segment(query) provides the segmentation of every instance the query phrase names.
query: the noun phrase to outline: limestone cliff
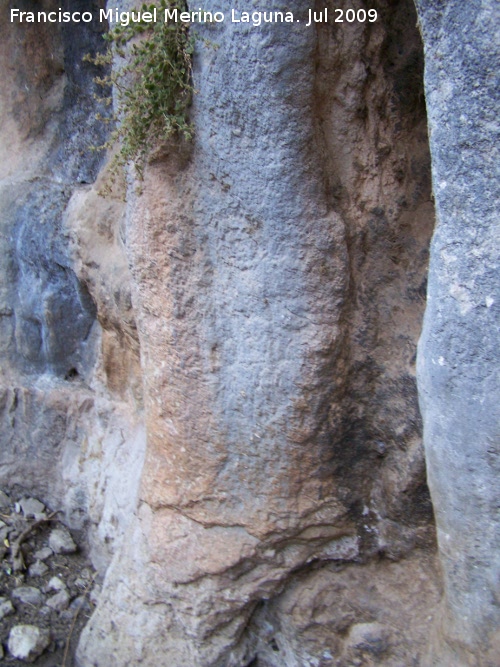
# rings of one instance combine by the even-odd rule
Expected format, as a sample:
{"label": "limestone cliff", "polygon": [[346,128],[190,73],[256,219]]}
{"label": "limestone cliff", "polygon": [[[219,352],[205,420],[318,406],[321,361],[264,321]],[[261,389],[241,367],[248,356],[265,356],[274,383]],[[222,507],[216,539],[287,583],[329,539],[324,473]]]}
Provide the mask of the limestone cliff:
{"label": "limestone cliff", "polygon": [[[2,13],[0,140],[1,273],[2,437],[0,480],[26,486],[48,503],[64,504],[68,524],[87,528],[91,556],[105,578],[101,599],[83,634],[76,659],[79,666],[276,667],[375,665],[495,666],[498,611],[494,590],[498,529],[493,517],[498,356],[495,350],[494,209],[495,59],[498,54],[480,26],[498,24],[494,2],[417,2],[418,17],[412,0],[376,0],[377,22],[318,23],[306,29],[307,8],[293,0],[286,7],[302,22],[253,25],[223,23],[198,27],[194,59],[193,142],[171,140],[150,158],[139,190],[130,170],[126,193],[97,194],[108,175],[104,158],[89,150],[106,139],[105,109],[94,98],[96,68],[82,57],[101,48],[103,24],[49,26],[12,24]],[[206,2],[205,9],[245,9],[244,3]],[[349,9],[353,3],[328,1],[315,9]],[[425,312],[417,388],[417,348]],[[54,1],[24,4],[55,8]],[[434,507],[426,484],[426,462]],[[424,420],[425,458],[419,402]],[[284,9],[274,0],[267,9]],[[426,307],[430,248],[429,299]]]}

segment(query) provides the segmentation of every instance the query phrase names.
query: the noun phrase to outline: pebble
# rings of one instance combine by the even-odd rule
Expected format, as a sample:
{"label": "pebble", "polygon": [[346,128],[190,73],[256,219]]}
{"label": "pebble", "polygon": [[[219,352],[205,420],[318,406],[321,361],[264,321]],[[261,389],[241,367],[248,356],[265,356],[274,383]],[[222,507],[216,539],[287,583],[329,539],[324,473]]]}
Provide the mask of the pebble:
{"label": "pebble", "polygon": [[15,612],[15,609],[9,599],[4,597],[0,597],[0,620],[1,620],[6,616],[11,614]]}
{"label": "pebble", "polygon": [[38,559],[36,562],[31,565],[28,570],[29,576],[37,577],[42,576],[47,573],[49,569],[47,565]]}
{"label": "pebble", "polygon": [[44,651],[50,643],[50,635],[48,631],[33,625],[16,625],[11,628],[8,640],[8,649],[11,655],[15,658],[29,662],[34,662]]}
{"label": "pebble", "polygon": [[66,589],[66,585],[65,584],[59,577],[55,576],[53,576],[49,581],[46,587],[46,591],[56,591],[58,592]]}
{"label": "pebble", "polygon": [[37,520],[45,518],[45,505],[41,502],[34,498],[23,498],[19,503],[20,508],[25,518],[29,518],[31,517]]}
{"label": "pebble", "polygon": [[61,590],[46,601],[46,605],[53,609],[57,611],[63,611],[67,609],[69,605],[70,597],[66,590]]}
{"label": "pebble", "polygon": [[375,654],[380,654],[387,650],[389,645],[390,631],[385,625],[375,622],[369,623],[361,623],[355,624],[351,627],[347,641],[347,646],[353,648]]}
{"label": "pebble", "polygon": [[55,554],[71,554],[77,552],[77,547],[72,538],[68,530],[64,528],[56,528],[51,531],[49,538],[49,546]]}
{"label": "pebble", "polygon": [[48,547],[44,547],[34,552],[34,557],[35,559],[43,561],[53,555],[53,550]]}
{"label": "pebble", "polygon": [[43,596],[39,589],[31,586],[22,586],[15,589],[12,593],[12,597],[18,600],[22,603],[36,605],[41,605],[43,601]]}

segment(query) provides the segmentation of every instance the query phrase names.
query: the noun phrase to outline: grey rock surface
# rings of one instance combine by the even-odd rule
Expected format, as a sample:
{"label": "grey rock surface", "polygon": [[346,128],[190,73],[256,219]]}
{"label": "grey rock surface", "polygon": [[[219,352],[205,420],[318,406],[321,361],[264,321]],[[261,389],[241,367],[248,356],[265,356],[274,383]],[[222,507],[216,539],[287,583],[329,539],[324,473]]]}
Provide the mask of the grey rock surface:
{"label": "grey rock surface", "polygon": [[[141,351],[147,444],[139,507],[121,548],[108,571],[96,612],[82,635],[77,658],[82,667],[101,661],[109,665],[240,666],[256,659],[272,666],[319,664],[328,645],[342,653],[350,616],[342,629],[325,614],[304,646],[299,646],[300,631],[286,633],[270,663],[261,611],[315,567],[360,562],[386,555],[403,560],[415,546],[433,550],[432,515],[426,487],[415,378],[415,349],[423,311],[428,244],[434,220],[430,195],[430,166],[421,80],[422,53],[412,3],[384,3],[378,25],[344,25],[341,31],[306,29],[301,23],[264,25],[260,29],[227,23],[199,29],[217,48],[200,42],[196,53],[193,115],[197,137],[192,147],[172,143],[159,152],[146,171],[140,197],[130,187],[124,236],[133,283],[132,296]],[[391,667],[421,650],[427,614],[408,640],[407,653],[393,651]],[[434,588],[428,581],[414,601],[401,594],[403,607],[435,605]],[[276,627],[287,626],[287,611],[276,604]],[[287,7],[305,22],[307,11],[298,0]],[[360,581],[353,577],[351,597],[358,599]],[[396,526],[379,540],[379,524]]]}
{"label": "grey rock surface", "polygon": [[500,49],[495,35],[500,23],[500,6],[495,0],[438,2],[417,0],[426,56],[425,79],[437,223],[431,249],[427,306],[419,352],[419,386],[429,483],[436,515],[440,555],[443,566],[446,592],[442,620],[437,629],[431,661],[433,665],[478,665],[494,667],[500,659],[500,521],[498,510],[500,396],[498,331],[500,320],[499,260],[500,250],[499,190],[500,186]]}
{"label": "grey rock surface", "polygon": [[[70,528],[88,527],[93,560],[103,573],[112,559],[102,591],[88,594],[99,605],[81,640],[78,666],[211,667],[337,665],[367,664],[497,667],[499,618],[495,600],[499,550],[494,487],[498,474],[498,287],[495,282],[498,142],[498,49],[490,34],[498,23],[498,2],[417,0],[426,57],[426,88],[438,224],[432,247],[428,308],[419,353],[419,378],[429,477],[436,511],[446,591],[441,617],[434,613],[440,592],[434,560],[433,519],[426,483],[416,385],[415,350],[425,303],[428,248],[434,222],[422,74],[423,54],[411,0],[377,0],[378,22],[304,27],[300,24],[205,25],[195,54],[194,145],[164,145],[148,166],[140,197],[130,175],[127,207],[117,191],[105,201],[96,194],[108,172],[97,175],[102,159],[86,148],[105,139],[105,126],[95,121],[94,68],[81,57],[100,43],[100,26],[13,26],[0,19],[0,276],[0,469],[3,481],[26,484],[48,506],[64,506]],[[61,613],[43,605],[43,613],[70,620],[66,587],[53,586]],[[286,7],[305,23],[307,7],[294,0]],[[330,12],[352,6],[347,0],[324,0]],[[230,2],[209,0],[204,7],[230,12]],[[49,556],[69,548],[54,537]],[[435,634],[430,654],[424,652],[431,627]]]}

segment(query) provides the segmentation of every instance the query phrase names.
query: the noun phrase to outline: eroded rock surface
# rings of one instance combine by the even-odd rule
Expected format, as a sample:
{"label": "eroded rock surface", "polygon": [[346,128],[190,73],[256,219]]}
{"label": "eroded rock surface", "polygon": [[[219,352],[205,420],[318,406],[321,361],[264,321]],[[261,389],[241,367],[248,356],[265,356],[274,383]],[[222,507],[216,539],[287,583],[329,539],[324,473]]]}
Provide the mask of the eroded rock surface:
{"label": "eroded rock surface", "polygon": [[500,231],[498,215],[499,190],[498,179],[500,125],[498,120],[500,59],[497,42],[492,36],[500,21],[500,8],[496,2],[451,2],[442,4],[421,0],[417,2],[426,48],[426,86],[437,215],[437,226],[432,245],[427,309],[419,354],[419,380],[429,480],[436,512],[438,535],[446,592],[441,624],[437,628],[431,660],[433,665],[477,665],[493,667],[500,661],[500,529],[498,511],[499,443],[499,375],[498,327],[499,317],[498,264]]}
{"label": "eroded rock surface", "polygon": [[[197,137],[191,146],[176,142],[160,148],[147,167],[139,195],[130,179],[127,205],[116,190],[105,200],[97,194],[108,176],[101,158],[87,149],[105,138],[92,94],[95,69],[81,57],[102,42],[98,26],[1,26],[0,250],[1,482],[21,482],[46,505],[64,507],[68,526],[87,529],[93,562],[106,577],[97,608],[82,637],[77,656],[79,667],[158,667],[325,667],[481,664],[494,665],[496,608],[492,601],[495,539],[491,517],[495,469],[493,433],[495,378],[485,370],[496,361],[493,333],[493,207],[483,205],[494,186],[468,178],[494,160],[494,55],[480,27],[494,21],[493,2],[418,3],[427,57],[427,88],[439,223],[433,246],[429,306],[420,353],[420,379],[431,485],[436,506],[446,588],[445,613],[437,622],[440,591],[432,509],[427,489],[415,376],[416,349],[425,305],[428,250],[434,222],[425,104],[422,85],[423,51],[412,1],[377,0],[378,22],[331,25],[272,24],[257,28],[229,23],[200,27],[194,66],[196,94],[192,111]],[[26,577],[49,579],[42,602],[52,615],[71,615],[80,603],[51,577],[51,548],[39,545]],[[308,8],[294,0],[287,7],[305,22]],[[13,623],[8,600],[2,601],[3,623]],[[231,13],[226,0],[204,6]],[[478,421],[468,421],[468,400],[473,400]],[[426,648],[432,627],[437,632],[431,655]],[[331,13],[349,2],[326,2]],[[467,447],[478,436],[484,451]],[[55,8],[53,0],[42,0],[36,7]],[[35,520],[39,506],[24,508]]]}
{"label": "eroded rock surface", "polygon": [[[96,116],[108,113],[93,96],[102,92],[93,80],[99,70],[82,58],[103,48],[104,24],[10,23],[6,6],[0,17],[2,95],[0,109],[0,249],[0,355],[2,366],[0,385],[0,419],[2,438],[0,465],[2,483],[20,484],[52,506],[64,507],[69,524],[80,529],[87,521],[95,562],[105,570],[113,548],[135,506],[144,442],[137,338],[130,304],[130,283],[119,231],[123,206],[114,199],[96,204],[97,194],[92,185],[103,162],[103,155],[90,149],[104,142],[109,129]],[[52,0],[27,1],[24,10],[57,10],[59,5]],[[72,4],[77,11],[95,10],[95,3],[83,0]]]}
{"label": "eroded rock surface", "polygon": [[[328,664],[350,654],[346,637],[351,623],[383,624],[390,593],[337,628],[333,608],[303,647],[285,605],[277,603],[292,588],[304,597],[309,575],[335,579],[337,570],[329,564],[362,564],[381,557],[396,561],[415,551],[433,560],[432,512],[426,488],[415,380],[415,350],[424,305],[427,251],[433,225],[429,158],[422,87],[422,50],[411,3],[380,3],[380,21],[374,25],[347,25],[336,31],[275,24],[258,30],[228,24],[206,28],[206,35],[218,48],[199,44],[195,63],[194,146],[170,145],[148,168],[140,197],[130,191],[125,230],[144,377],[147,443],[138,515],[106,577],[101,603],[80,641],[79,664],[216,666]],[[429,625],[438,594],[433,567],[419,572],[426,582],[417,592],[401,587],[399,605],[421,607],[422,629]],[[408,653],[422,651],[425,629],[406,636]],[[367,581],[351,576],[346,595],[361,596]],[[387,636],[377,664],[397,652]],[[267,628],[268,607],[276,629],[291,626],[277,638]],[[304,8],[297,2],[289,7],[305,20]],[[279,647],[268,654],[271,640]]]}

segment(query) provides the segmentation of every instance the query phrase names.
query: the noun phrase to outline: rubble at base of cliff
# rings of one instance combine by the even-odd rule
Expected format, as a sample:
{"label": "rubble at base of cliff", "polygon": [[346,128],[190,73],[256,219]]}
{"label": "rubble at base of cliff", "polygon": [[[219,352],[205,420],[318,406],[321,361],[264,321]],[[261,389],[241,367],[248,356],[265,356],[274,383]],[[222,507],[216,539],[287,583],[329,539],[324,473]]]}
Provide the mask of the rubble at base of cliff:
{"label": "rubble at base of cliff", "polygon": [[18,487],[10,490],[0,490],[0,664],[13,666],[31,664],[40,667],[72,667],[74,653],[80,632],[94,608],[100,587],[94,570],[85,552],[84,534],[71,531],[63,524],[63,513],[47,507],[39,500]]}

